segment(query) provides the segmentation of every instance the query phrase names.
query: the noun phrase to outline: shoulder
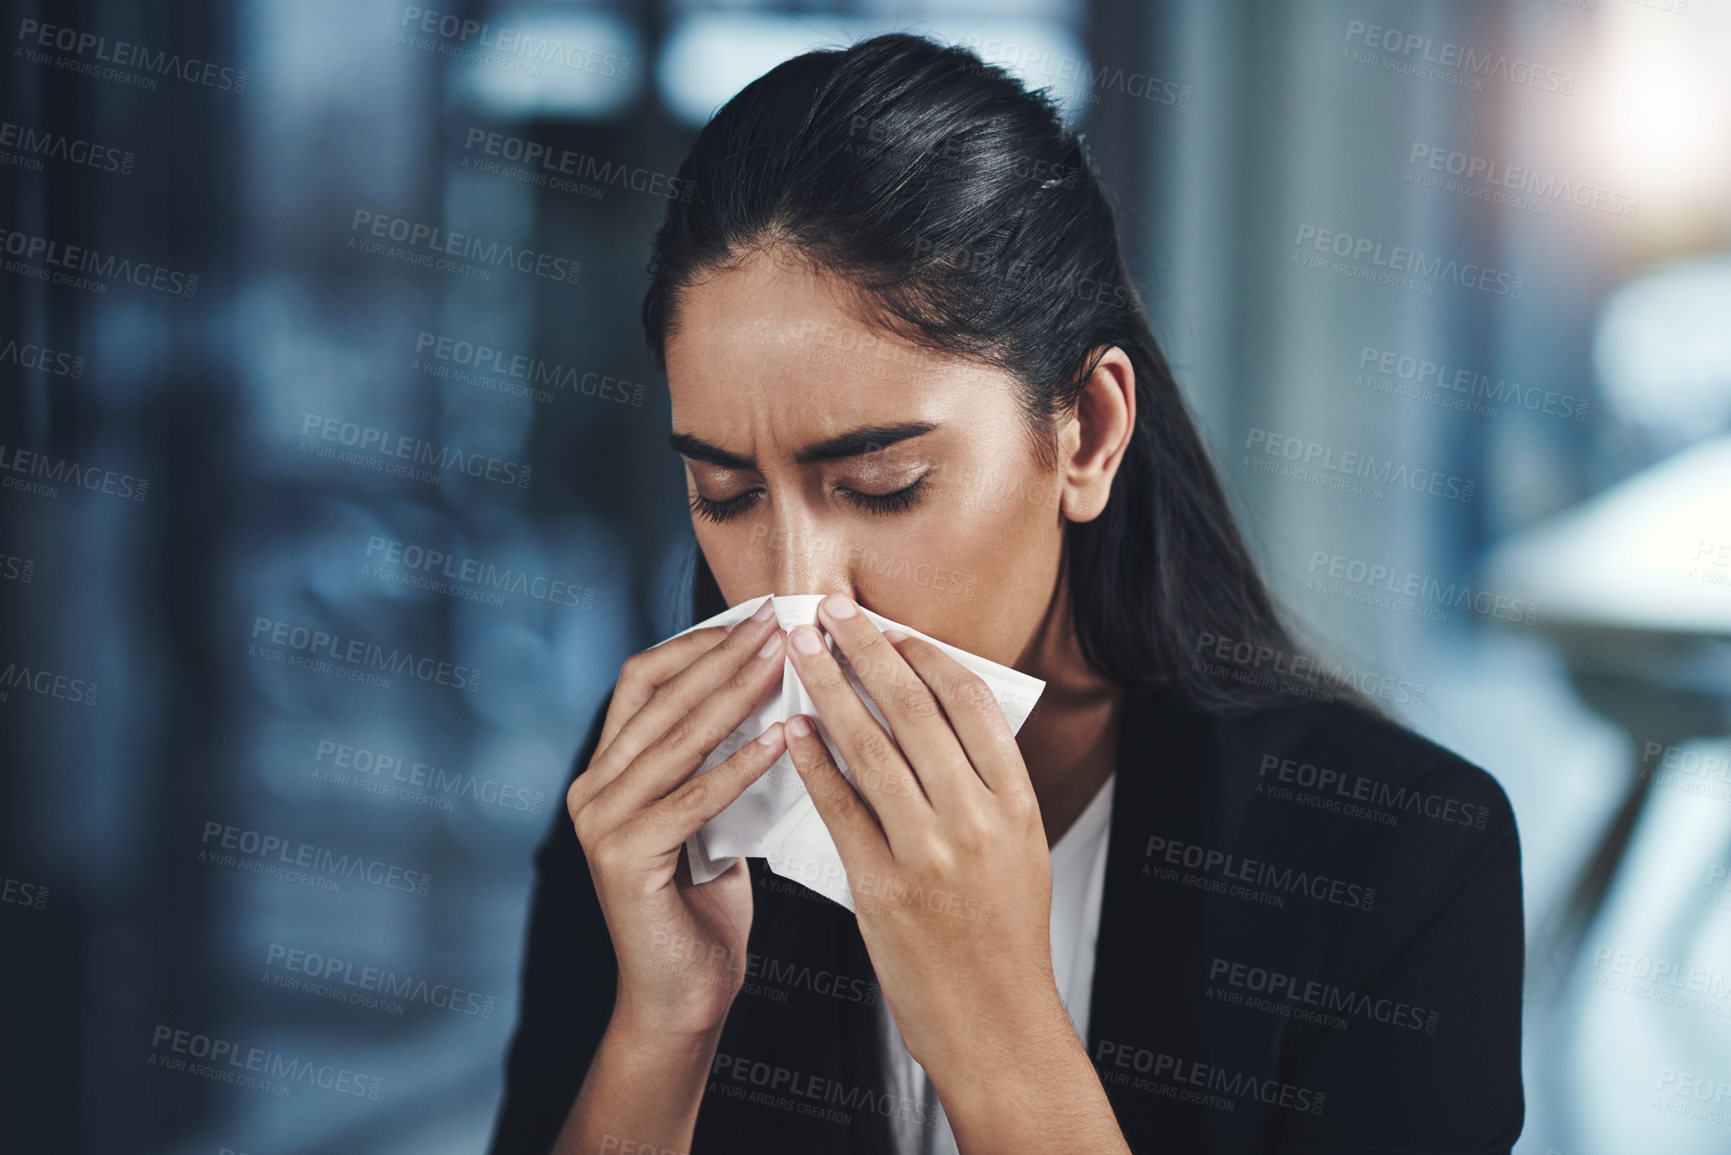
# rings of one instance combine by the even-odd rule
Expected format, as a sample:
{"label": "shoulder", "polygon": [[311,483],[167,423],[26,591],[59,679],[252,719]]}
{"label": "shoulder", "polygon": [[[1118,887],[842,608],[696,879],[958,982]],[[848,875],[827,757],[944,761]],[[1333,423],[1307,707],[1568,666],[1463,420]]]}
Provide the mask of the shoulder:
{"label": "shoulder", "polygon": [[1477,837],[1460,841],[1465,845],[1488,846],[1517,836],[1513,809],[1499,781],[1484,768],[1405,725],[1349,702],[1304,700],[1229,718],[1192,717],[1191,723],[1205,732],[1214,790],[1225,797],[1261,787],[1264,798],[1272,792],[1319,814],[1357,819],[1365,829],[1404,829],[1402,841],[1424,840],[1421,831],[1432,828],[1440,836],[1468,830]]}
{"label": "shoulder", "polygon": [[1298,903],[1373,956],[1383,957],[1431,932],[1441,919],[1462,917],[1479,932],[1520,941],[1522,916],[1519,839],[1513,809],[1500,783],[1489,771],[1400,723],[1348,702],[1303,700],[1224,718],[1188,713],[1181,724],[1192,732],[1188,747],[1200,760],[1203,839],[1224,851],[1330,881],[1329,903]]}
{"label": "shoulder", "polygon": [[[1506,1150],[1520,1130],[1523,1114],[1520,1050],[1525,954],[1524,904],[1517,823],[1507,795],[1491,772],[1401,723],[1347,702],[1309,702],[1266,712],[1247,727],[1258,750],[1258,780],[1286,792],[1253,794],[1241,830],[1257,842],[1284,828],[1294,867],[1318,869],[1361,890],[1362,902],[1302,902],[1303,913],[1280,924],[1281,935],[1251,936],[1267,956],[1292,961],[1292,970],[1340,993],[1340,1017],[1369,1019],[1349,1027],[1354,1040],[1319,1022],[1292,1024],[1283,1049],[1297,1080],[1331,1088],[1329,1106],[1343,1114],[1316,1132],[1332,1141],[1386,1141],[1389,1133],[1451,1149]],[[1461,1103],[1478,1104],[1478,1115],[1460,1113]]]}

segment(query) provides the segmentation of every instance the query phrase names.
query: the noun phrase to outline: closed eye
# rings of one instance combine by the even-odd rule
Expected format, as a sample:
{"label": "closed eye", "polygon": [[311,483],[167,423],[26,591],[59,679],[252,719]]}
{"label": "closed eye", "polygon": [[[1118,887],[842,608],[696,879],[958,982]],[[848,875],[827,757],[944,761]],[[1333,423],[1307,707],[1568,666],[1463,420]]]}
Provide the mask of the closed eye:
{"label": "closed eye", "polygon": [[856,504],[874,513],[893,513],[906,509],[916,501],[920,492],[926,487],[927,478],[923,475],[904,489],[881,495],[866,494],[838,487],[837,492]]}
{"label": "closed eye", "polygon": [[[872,513],[889,514],[904,510],[913,504],[928,481],[923,475],[908,487],[886,494],[866,494],[838,486],[835,492],[860,507]],[[757,499],[762,490],[752,490],[726,501],[716,501],[694,493],[690,502],[692,510],[700,516],[717,523],[725,522],[745,512]]]}

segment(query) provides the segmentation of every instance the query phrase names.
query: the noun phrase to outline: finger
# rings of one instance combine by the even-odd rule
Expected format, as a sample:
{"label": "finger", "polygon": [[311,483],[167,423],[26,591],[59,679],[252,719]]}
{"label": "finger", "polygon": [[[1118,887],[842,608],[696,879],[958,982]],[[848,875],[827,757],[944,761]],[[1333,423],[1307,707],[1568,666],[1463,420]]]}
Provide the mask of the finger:
{"label": "finger", "polygon": [[734,801],[778,760],[786,748],[783,723],[777,722],[712,769],[689,780],[624,824],[620,833],[642,840],[652,854],[676,854],[682,845]]}
{"label": "finger", "polygon": [[677,635],[628,658],[620,675],[615,692],[615,703],[623,699],[630,712],[620,712],[617,725],[613,723],[614,711],[610,710],[598,752],[604,757],[613,742],[649,707],[653,711],[641,724],[655,722],[667,712],[668,694],[702,659],[719,651],[738,656],[746,639],[742,630],[766,632],[772,615],[767,618],[755,616],[724,627],[708,627]]}
{"label": "finger", "polygon": [[[932,805],[893,739],[867,708],[814,626],[802,625],[789,632],[789,651],[796,673],[815,703],[819,733],[833,742],[855,785],[885,823],[886,829],[897,828],[910,833],[923,830],[932,817]],[[815,647],[815,653],[801,649],[802,638]]]}
{"label": "finger", "polygon": [[644,706],[659,686],[726,639],[732,627],[707,627],[678,635],[632,657],[626,662],[631,668],[630,678],[621,672],[597,746],[597,754],[605,752],[624,724]]}
{"label": "finger", "polygon": [[989,683],[931,642],[909,634],[893,645],[937,697],[970,765],[984,785],[995,794],[1032,793],[1031,783],[1016,738]]}
{"label": "finger", "polygon": [[[781,629],[773,614],[766,619],[749,619],[684,669],[662,683],[638,712],[626,721],[591,771],[578,779],[593,779],[583,790],[588,799],[606,794],[629,766],[635,765],[648,747],[657,745],[656,765],[664,771],[644,784],[651,789],[640,793],[638,806],[669,791],[701,763],[706,755],[744,720],[780,678],[784,667]],[[765,643],[774,640],[776,647],[767,658],[758,653]]]}
{"label": "finger", "polygon": [[[737,669],[722,675],[727,680],[718,687],[710,680],[705,697],[669,721],[668,726],[593,794],[590,805],[602,828],[623,822],[688,781],[714,750],[734,733],[771,688],[780,684],[785,666],[784,638],[778,626],[772,624],[767,639]],[[620,739],[620,746],[631,741],[629,724]]]}
{"label": "finger", "polygon": [[631,678],[620,677],[597,747],[598,753],[604,751],[627,721],[638,712],[662,684],[688,667],[705,652],[724,641],[738,627],[755,619],[755,613],[752,618],[684,631],[632,657],[627,665],[637,664]]}
{"label": "finger", "polygon": [[965,754],[935,695],[875,624],[850,598],[834,593],[819,605],[820,620],[836,641],[837,648],[889,724],[890,731],[919,783],[939,813],[968,801],[963,791],[978,789],[978,777],[964,768]]}
{"label": "finger", "polygon": [[789,719],[784,730],[790,756],[820,817],[833,838],[849,879],[857,879],[879,867],[894,852],[885,830],[854,786],[843,776],[814,728],[809,728],[804,735],[797,733],[796,722],[812,727],[812,719],[802,714]]}

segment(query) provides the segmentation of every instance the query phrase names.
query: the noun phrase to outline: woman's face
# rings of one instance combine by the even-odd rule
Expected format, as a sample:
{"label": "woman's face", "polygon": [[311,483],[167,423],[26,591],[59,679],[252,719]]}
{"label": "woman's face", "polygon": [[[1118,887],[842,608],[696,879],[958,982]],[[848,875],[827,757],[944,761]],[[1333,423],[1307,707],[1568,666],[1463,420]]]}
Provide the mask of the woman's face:
{"label": "woman's face", "polygon": [[674,446],[683,455],[698,542],[729,606],[763,594],[845,593],[870,610],[1004,665],[1017,665],[1054,604],[1066,515],[1097,516],[1129,425],[1101,451],[1089,451],[1069,425],[1060,435],[1057,468],[1043,471],[1034,461],[1009,373],[918,348],[867,322],[840,281],[761,249],[741,265],[681,290],[666,348]]}

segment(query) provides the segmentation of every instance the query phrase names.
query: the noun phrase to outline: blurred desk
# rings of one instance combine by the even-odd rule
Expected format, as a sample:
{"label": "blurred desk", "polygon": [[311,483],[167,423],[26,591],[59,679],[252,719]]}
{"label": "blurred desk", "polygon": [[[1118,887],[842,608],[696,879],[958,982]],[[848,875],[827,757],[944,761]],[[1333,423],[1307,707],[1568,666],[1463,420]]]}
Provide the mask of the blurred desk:
{"label": "blurred desk", "polygon": [[1561,987],[1624,859],[1661,765],[1649,752],[1731,732],[1731,435],[1697,444],[1638,473],[1590,500],[1510,540],[1490,555],[1484,586],[1538,605],[1538,626],[1558,644],[1576,690],[1588,706],[1631,734],[1637,756],[1623,798],[1589,856],[1553,926],[1537,940]]}

